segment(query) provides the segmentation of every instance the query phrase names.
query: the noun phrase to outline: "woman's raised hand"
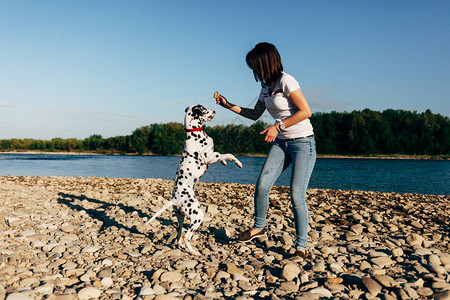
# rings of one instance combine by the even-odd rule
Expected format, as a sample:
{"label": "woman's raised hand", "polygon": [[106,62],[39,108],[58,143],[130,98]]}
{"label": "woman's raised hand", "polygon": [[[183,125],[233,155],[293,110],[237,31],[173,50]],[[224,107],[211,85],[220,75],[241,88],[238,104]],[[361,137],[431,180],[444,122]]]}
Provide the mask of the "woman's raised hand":
{"label": "woman's raised hand", "polygon": [[221,95],[216,91],[213,96],[216,100],[216,104],[220,105],[225,108],[229,109],[234,105],[232,105],[228,102],[226,98]]}

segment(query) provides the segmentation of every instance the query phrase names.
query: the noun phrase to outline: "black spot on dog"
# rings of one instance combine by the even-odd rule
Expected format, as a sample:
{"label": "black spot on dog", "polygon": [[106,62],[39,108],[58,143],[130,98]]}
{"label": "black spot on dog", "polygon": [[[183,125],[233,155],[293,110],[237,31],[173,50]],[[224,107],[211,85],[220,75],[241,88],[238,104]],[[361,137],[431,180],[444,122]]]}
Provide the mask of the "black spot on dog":
{"label": "black spot on dog", "polygon": [[192,115],[194,119],[199,119],[204,113],[202,108],[204,108],[200,105],[197,105],[192,107]]}

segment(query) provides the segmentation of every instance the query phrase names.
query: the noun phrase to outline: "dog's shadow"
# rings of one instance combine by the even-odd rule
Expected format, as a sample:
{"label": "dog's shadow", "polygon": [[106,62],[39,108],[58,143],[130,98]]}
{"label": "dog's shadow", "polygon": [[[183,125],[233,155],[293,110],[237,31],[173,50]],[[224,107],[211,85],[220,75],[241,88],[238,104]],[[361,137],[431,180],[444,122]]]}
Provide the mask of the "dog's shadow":
{"label": "dog's shadow", "polygon": [[[121,229],[127,230],[131,233],[136,234],[148,235],[141,232],[134,226],[130,227],[126,225],[120,223],[114,219],[107,215],[106,210],[111,207],[117,206],[126,213],[131,213],[136,211],[141,218],[145,217],[149,218],[148,214],[132,206],[128,206],[121,203],[111,203],[100,200],[87,197],[83,195],[79,196],[74,195],[60,192],[58,194],[59,198],[57,199],[58,203],[63,204],[76,211],[84,211],[92,218],[98,220],[102,222],[102,226],[99,230],[100,233],[104,231],[110,227],[115,227],[120,230]],[[93,208],[86,208],[81,205],[76,203],[78,201],[83,201],[85,200],[92,203],[99,204],[100,206]]]}

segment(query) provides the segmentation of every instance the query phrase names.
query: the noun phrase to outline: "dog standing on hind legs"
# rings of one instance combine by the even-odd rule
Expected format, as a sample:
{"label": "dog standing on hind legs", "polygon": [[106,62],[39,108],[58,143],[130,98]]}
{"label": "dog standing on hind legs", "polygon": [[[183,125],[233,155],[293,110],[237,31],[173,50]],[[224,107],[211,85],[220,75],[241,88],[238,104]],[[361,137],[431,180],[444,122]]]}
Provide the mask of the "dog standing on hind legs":
{"label": "dog standing on hind legs", "polygon": [[[235,162],[238,167],[243,168],[241,163],[233,154],[221,154],[214,151],[214,146],[213,139],[204,132],[204,123],[213,119],[215,112],[207,109],[201,105],[191,105],[186,109],[185,122],[184,121],[186,136],[183,151],[175,178],[175,182],[172,194],[172,199],[161,208],[146,224],[152,221],[164,211],[168,208],[173,205],[178,222],[177,229],[177,241],[181,247],[186,246],[191,254],[196,255],[201,254],[191,246],[190,241],[194,233],[200,226],[203,220],[204,214],[198,201],[195,196],[194,191],[195,186],[200,178],[207,170],[209,164],[219,161],[223,164],[227,165],[226,160],[231,160]],[[181,238],[185,216],[190,217],[190,225],[185,235]]]}

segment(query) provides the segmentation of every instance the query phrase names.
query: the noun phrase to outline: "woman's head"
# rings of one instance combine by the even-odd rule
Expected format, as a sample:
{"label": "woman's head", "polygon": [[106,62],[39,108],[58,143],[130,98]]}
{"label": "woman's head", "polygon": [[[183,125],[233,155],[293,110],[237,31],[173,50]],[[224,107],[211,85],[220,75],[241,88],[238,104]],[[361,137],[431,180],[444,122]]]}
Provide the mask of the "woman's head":
{"label": "woman's head", "polygon": [[258,44],[247,54],[246,59],[247,64],[253,71],[256,80],[261,82],[262,85],[269,85],[275,82],[282,74],[283,68],[280,55],[278,51],[274,45],[269,43],[264,42]]}

